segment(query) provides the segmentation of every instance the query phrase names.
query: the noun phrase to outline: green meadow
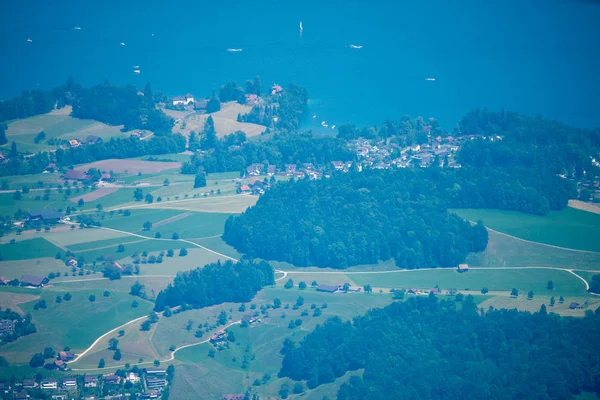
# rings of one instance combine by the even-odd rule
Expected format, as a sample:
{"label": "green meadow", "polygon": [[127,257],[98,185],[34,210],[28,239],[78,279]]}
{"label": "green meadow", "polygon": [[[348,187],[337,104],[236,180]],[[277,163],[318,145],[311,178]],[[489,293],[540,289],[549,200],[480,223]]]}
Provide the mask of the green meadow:
{"label": "green meadow", "polygon": [[487,227],[522,239],[573,249],[600,252],[600,215],[572,208],[568,207],[560,211],[552,211],[545,216],[539,216],[509,211],[482,209],[452,209],[451,211],[470,221],[482,221]]}
{"label": "green meadow", "polygon": [[0,244],[0,254],[3,260],[23,260],[50,257],[54,257],[57,253],[63,250],[42,237],[37,237],[17,236],[16,242],[12,243]]}

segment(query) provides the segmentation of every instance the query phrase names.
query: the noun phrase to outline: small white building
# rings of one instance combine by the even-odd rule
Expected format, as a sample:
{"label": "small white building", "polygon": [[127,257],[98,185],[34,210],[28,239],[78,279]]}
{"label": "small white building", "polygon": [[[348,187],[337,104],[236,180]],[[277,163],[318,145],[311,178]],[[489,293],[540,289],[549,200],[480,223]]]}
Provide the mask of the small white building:
{"label": "small white building", "polygon": [[133,372],[128,372],[126,376],[126,381],[128,381],[132,383],[132,384],[136,384],[140,381],[140,377],[137,373]]}
{"label": "small white building", "polygon": [[46,378],[48,379],[44,379],[41,383],[41,388],[43,389],[52,390],[56,390],[58,387],[58,383],[56,379],[50,378]]}
{"label": "small white building", "polygon": [[178,105],[186,105],[192,103],[193,105],[194,101],[194,97],[190,94],[189,93],[184,96],[180,96],[173,98],[172,104],[175,106]]}

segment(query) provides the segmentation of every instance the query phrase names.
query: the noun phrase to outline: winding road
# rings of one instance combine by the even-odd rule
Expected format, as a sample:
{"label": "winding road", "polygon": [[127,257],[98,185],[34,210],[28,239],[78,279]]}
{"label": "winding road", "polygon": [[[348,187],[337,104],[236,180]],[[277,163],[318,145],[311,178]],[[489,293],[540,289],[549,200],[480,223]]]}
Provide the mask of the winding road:
{"label": "winding road", "polygon": [[[290,271],[278,270],[273,271],[283,275],[274,281],[281,281],[290,275],[299,274],[329,274],[350,275],[359,274],[363,275],[370,274],[408,273],[421,271],[438,270],[434,268],[425,268],[421,269],[401,269],[377,271],[304,271],[294,270]],[[238,262],[239,260],[208,248],[192,241],[184,239],[172,240],[174,239],[152,238],[134,233],[105,227],[97,227],[94,229],[102,229],[123,234],[142,238],[150,240],[177,241],[187,243],[234,262]],[[470,270],[503,270],[538,269],[564,271],[573,275],[579,279],[584,283],[586,292],[589,288],[589,283],[572,269],[554,267],[533,266],[529,267],[470,267]],[[109,331],[99,337],[86,349],[73,360],[69,363],[74,363],[80,360],[87,354],[103,339],[109,335],[122,329],[127,326],[146,319],[149,316],[143,316],[132,320]],[[164,362],[168,362],[174,360],[176,352],[182,349],[206,343],[210,340],[206,339],[198,342],[181,346],[172,351],[169,357],[159,361]],[[175,277],[175,275],[143,275],[139,276],[125,276],[122,278],[168,278]],[[68,280],[57,282],[62,284],[76,282],[104,280],[108,280],[108,278],[90,278],[88,279],[82,279]],[[99,368],[83,369],[72,368],[73,371],[95,371]],[[242,322],[238,320],[227,325],[222,329],[226,329]],[[121,368],[125,365],[111,366],[106,368]],[[153,362],[143,362],[135,365],[151,364]],[[600,273],[600,270],[589,270],[589,272]],[[592,295],[600,296],[599,294],[589,293]]]}

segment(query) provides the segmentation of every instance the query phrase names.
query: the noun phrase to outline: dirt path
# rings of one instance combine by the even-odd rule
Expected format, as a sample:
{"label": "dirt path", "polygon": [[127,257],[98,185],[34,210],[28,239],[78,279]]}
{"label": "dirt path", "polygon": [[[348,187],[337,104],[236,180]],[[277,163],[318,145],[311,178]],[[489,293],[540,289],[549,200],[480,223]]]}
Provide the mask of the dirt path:
{"label": "dirt path", "polygon": [[160,221],[153,224],[152,227],[155,228],[183,219],[188,217],[192,215],[194,213],[189,212],[185,212],[174,216]]}

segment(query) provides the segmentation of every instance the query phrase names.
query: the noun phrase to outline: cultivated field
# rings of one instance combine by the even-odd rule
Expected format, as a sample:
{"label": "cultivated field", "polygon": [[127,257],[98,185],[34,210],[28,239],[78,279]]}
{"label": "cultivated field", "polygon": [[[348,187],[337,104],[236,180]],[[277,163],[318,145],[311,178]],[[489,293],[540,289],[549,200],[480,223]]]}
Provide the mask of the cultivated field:
{"label": "cultivated field", "polygon": [[141,172],[142,174],[147,173],[157,173],[162,171],[181,167],[181,162],[159,162],[128,159],[108,159],[78,166],[75,170],[81,170],[86,171],[91,168],[95,168],[102,171],[112,171],[116,173],[137,174]]}
{"label": "cultivated field", "polygon": [[176,210],[189,211],[212,213],[216,213],[239,214],[255,204],[259,197],[251,195],[241,195],[219,196],[215,195],[208,197],[202,197],[194,199],[172,200],[170,202],[154,203],[148,206],[148,208],[155,208]]}
{"label": "cultivated field", "polygon": [[489,228],[523,239],[573,249],[600,252],[600,215],[568,207],[560,211],[551,211],[547,216],[539,216],[509,211],[482,209],[455,209],[451,210],[466,219],[473,221],[481,220]]}
{"label": "cultivated field", "polygon": [[116,192],[120,189],[117,187],[102,187],[104,188],[99,188],[91,192],[78,196],[74,197],[70,199],[71,202],[76,203],[81,199],[85,202],[89,202],[96,201],[99,199]]}
{"label": "cultivated field", "polygon": [[63,250],[42,237],[27,238],[21,237],[28,240],[18,240],[14,243],[0,244],[0,253],[3,259],[9,261],[34,259],[48,257],[48,258],[53,257],[59,252]]}

